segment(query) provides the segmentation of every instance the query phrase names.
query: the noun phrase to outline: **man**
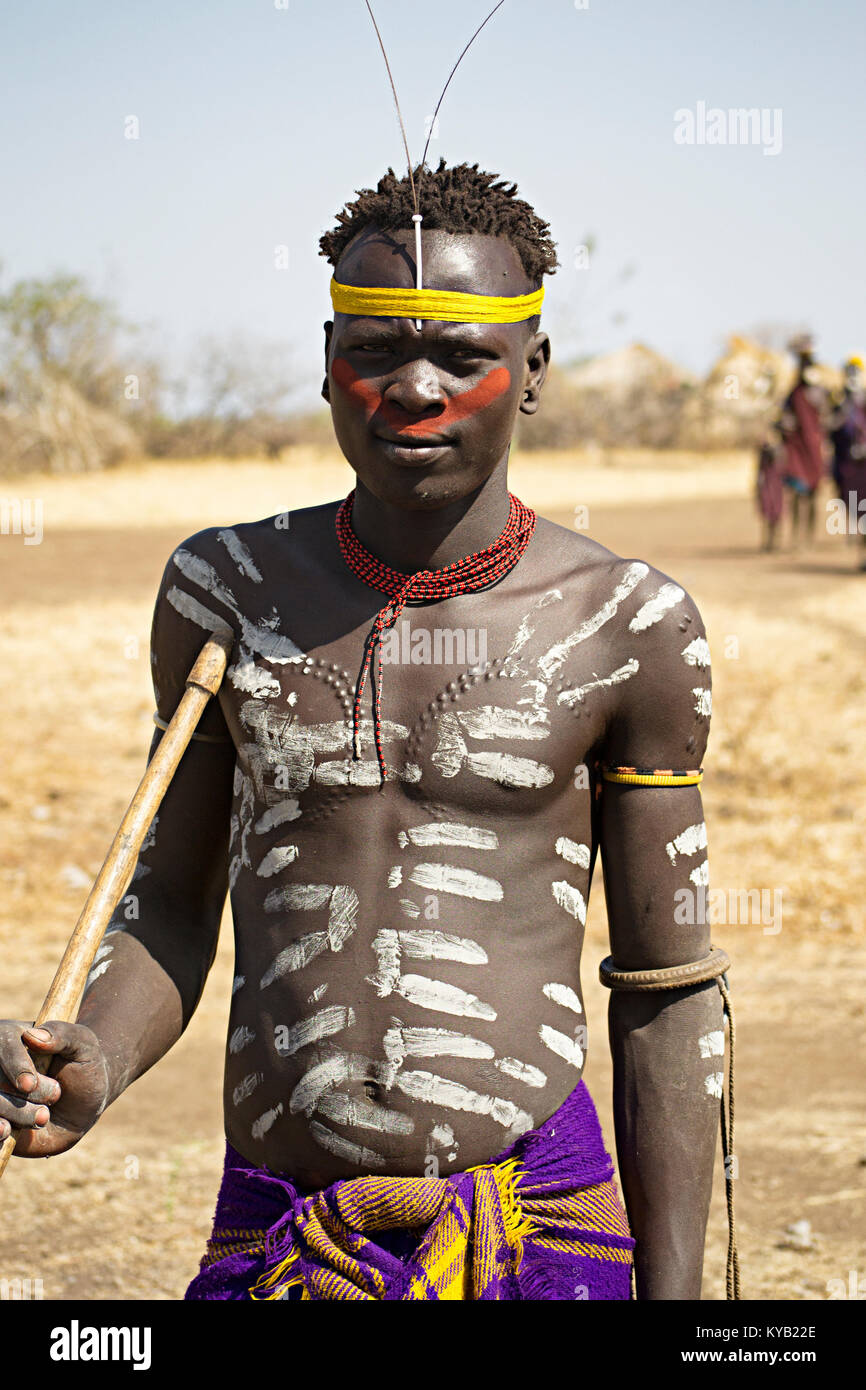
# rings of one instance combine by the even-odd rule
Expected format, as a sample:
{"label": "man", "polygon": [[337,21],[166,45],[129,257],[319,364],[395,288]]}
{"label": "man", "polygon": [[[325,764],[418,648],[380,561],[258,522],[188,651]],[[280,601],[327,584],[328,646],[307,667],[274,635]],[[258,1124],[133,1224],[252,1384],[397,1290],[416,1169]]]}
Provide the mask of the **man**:
{"label": "man", "polygon": [[853,356],[843,366],[844,384],[840,399],[836,401],[831,415],[829,432],[833,453],[833,477],[838,493],[851,517],[855,517],[860,539],[860,570],[866,570],[866,524],[860,520],[866,512],[866,392],[864,388],[864,366],[861,358]]}
{"label": "man", "polygon": [[811,339],[804,335],[793,340],[790,347],[798,362],[795,384],[784,403],[779,424],[784,440],[784,482],[791,492],[792,504],[792,533],[795,545],[799,543],[801,532],[801,503],[806,509],[805,532],[808,540],[813,538],[816,519],[816,491],[826,472],[824,432],[821,417],[825,394],[813,381],[814,351]]}
{"label": "man", "polygon": [[[206,630],[228,625],[236,638],[230,671],[171,787],[138,868],[140,920],[107,934],[76,1025],[47,1024],[48,1039],[10,1023],[0,1031],[0,1059],[8,1081],[0,1115],[22,1127],[17,1153],[55,1154],[78,1141],[109,1103],[168,1050],[192,1017],[214,954],[224,894],[230,886],[236,934],[236,968],[224,1082],[228,1161],[210,1250],[191,1297],[626,1298],[633,1238],[638,1298],[698,1298],[724,1052],[720,995],[713,982],[611,996],[617,1149],[632,1235],[628,1234],[582,1074],[586,1043],[578,968],[595,849],[602,850],[614,964],[621,971],[661,970],[707,957],[708,929],[692,908],[708,873],[697,776],[710,720],[709,650],[694,602],[664,575],[532,514],[508,496],[506,468],[516,414],[537,411],[551,351],[536,314],[507,322],[418,318],[410,181],[389,175],[345,210],[321,247],[335,269],[337,303],[368,304],[369,292],[410,295],[407,316],[341,311],[326,326],[326,384],[337,440],[358,478],[351,507],[334,503],[191,537],[169,561],[155,608],[152,661],[159,719],[169,719]],[[492,174],[443,163],[422,177],[424,293],[450,292],[480,317],[488,304],[532,297],[557,263],[546,223]],[[54,1080],[36,1080],[26,1050],[62,1059]],[[682,769],[643,787],[633,769]],[[411,592],[385,598],[392,573]]]}

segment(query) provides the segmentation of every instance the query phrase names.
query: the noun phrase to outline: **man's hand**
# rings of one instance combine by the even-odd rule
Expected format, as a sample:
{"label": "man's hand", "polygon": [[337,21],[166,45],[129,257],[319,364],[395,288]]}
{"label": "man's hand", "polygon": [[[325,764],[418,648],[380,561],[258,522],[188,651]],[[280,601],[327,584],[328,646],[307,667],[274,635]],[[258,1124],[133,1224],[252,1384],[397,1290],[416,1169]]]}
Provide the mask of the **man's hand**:
{"label": "man's hand", "polygon": [[[95,1033],[86,1026],[53,1020],[38,1028],[12,1020],[0,1021],[0,1141],[5,1140],[14,1125],[18,1131],[15,1154],[26,1157],[43,1157],[63,1152],[77,1143],[96,1121],[107,1103],[109,1084],[107,1061]],[[46,1067],[54,1057],[54,1076],[44,1076],[35,1070],[34,1061]]]}

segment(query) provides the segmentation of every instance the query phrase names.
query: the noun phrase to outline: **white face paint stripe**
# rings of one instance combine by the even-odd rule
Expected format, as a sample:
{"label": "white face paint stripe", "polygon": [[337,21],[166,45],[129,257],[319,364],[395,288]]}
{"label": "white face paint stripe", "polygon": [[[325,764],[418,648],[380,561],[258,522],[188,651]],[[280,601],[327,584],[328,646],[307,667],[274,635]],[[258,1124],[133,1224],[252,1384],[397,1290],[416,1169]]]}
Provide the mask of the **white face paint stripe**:
{"label": "white face paint stripe", "polygon": [[559,837],[555,844],[555,850],[557,854],[568,862],[589,870],[590,862],[590,849],[588,845],[575,842],[566,837]]}
{"label": "white face paint stripe", "polygon": [[724,1056],[725,1050],[725,1036],[722,1030],[714,1030],[698,1038],[698,1045],[701,1058],[705,1059],[715,1056]]}
{"label": "white face paint stripe", "polygon": [[546,1085],[548,1079],[546,1074],[538,1068],[514,1058],[507,1057],[495,1060],[497,1069],[512,1078],[521,1081],[534,1088],[540,1088]]}
{"label": "white face paint stripe", "polygon": [[586,915],[586,903],[584,898],[577,888],[565,881],[556,881],[551,885],[554,898],[557,904],[583,925],[585,925]]}
{"label": "white face paint stripe", "polygon": [[383,1106],[339,1092],[328,1092],[320,1098],[316,1109],[332,1122],[356,1128],[368,1129],[389,1134],[411,1135],[415,1129],[415,1123],[411,1117]]}
{"label": "white face paint stripe", "polygon": [[543,985],[543,994],[553,1002],[578,1014],[582,1014],[582,1007],[579,998],[573,989],[563,984],[553,982]]}
{"label": "white face paint stripe", "polygon": [[409,874],[410,881],[421,887],[440,892],[487,902],[502,902],[503,894],[502,886],[497,880],[478,874],[473,871],[442,863],[422,863],[415,866]]}
{"label": "white face paint stripe", "polygon": [[703,821],[689,826],[665,846],[670,861],[674,866],[677,862],[677,855],[682,854],[688,856],[692,856],[707,848],[707,837],[706,826]]}
{"label": "white face paint stripe", "polygon": [[551,648],[538,662],[538,668],[548,684],[561,668],[572,649],[590,637],[614,617],[620,606],[649,572],[648,566],[640,562],[629,564],[622,579],[617,585],[612,595],[593,616],[588,619],[574,632]]}
{"label": "white face paint stripe", "polygon": [[697,637],[683,649],[682,656],[687,665],[702,668],[708,668],[711,664],[710,648],[705,638]]}
{"label": "white face paint stripe", "polygon": [[398,833],[398,842],[403,849],[410,843],[418,847],[436,846],[440,847],[459,846],[468,848],[490,850],[498,848],[499,842],[497,834],[492,830],[455,823],[437,823],[418,826]]}
{"label": "white face paint stripe", "polygon": [[539,1035],[544,1045],[567,1062],[578,1069],[583,1068],[584,1056],[581,1046],[572,1038],[542,1023],[539,1029]]}
{"label": "white face paint stripe", "polygon": [[629,630],[633,633],[639,633],[648,629],[656,624],[685,597],[684,591],[678,585],[671,583],[666,583],[641,607],[636,615],[629,624]]}
{"label": "white face paint stripe", "polygon": [[303,1019],[285,1029],[285,1035],[275,1041],[275,1048],[280,1058],[293,1055],[302,1048],[327,1037],[332,1036],[352,1026],[355,1021],[355,1013],[350,1007],[333,1005],[321,1010],[311,1018]]}
{"label": "white face paint stripe", "polygon": [[557,697],[557,704],[564,704],[570,707],[582,702],[588,693],[596,689],[611,687],[625,682],[639,671],[639,662],[632,658],[621,667],[612,672],[609,676],[602,678],[597,678],[573,689],[560,692]]}
{"label": "white face paint stripe", "polygon": [[251,1130],[252,1139],[261,1140],[268,1131],[270,1130],[277,1119],[283,1112],[283,1104],[278,1102],[277,1106],[267,1111],[253,1123]]}
{"label": "white face paint stripe", "polygon": [[262,576],[255,564],[250,551],[233,529],[224,529],[217,532],[217,538],[226,548],[242,576],[250,579],[257,584],[262,582]]}
{"label": "white face paint stripe", "polygon": [[298,858],[299,850],[298,845],[279,845],[272,848],[263,858],[257,870],[257,876],[262,877],[270,877],[278,873]]}
{"label": "white face paint stripe", "polygon": [[716,1099],[721,1099],[723,1094],[724,1078],[724,1073],[720,1072],[716,1072],[708,1075],[704,1079],[704,1083],[705,1093],[709,1096]]}
{"label": "white face paint stripe", "polygon": [[359,1167],[383,1169],[386,1165],[386,1160],[384,1156],[363,1146],[355,1144],[330,1130],[316,1121],[311,1121],[310,1127],[311,1138],[323,1148],[338,1157],[354,1164]]}
{"label": "white face paint stripe", "polygon": [[489,1004],[454,985],[412,974],[401,976],[394,991],[408,1001],[420,1007],[457,1016],[493,1021],[497,1018],[496,1010]]}

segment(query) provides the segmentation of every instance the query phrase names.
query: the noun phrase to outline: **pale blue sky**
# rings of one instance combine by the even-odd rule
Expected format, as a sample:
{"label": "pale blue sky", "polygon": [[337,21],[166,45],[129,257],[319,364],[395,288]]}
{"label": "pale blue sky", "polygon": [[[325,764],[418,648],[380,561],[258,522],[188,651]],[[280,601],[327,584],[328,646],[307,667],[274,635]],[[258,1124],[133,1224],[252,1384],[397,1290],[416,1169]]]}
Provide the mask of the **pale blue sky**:
{"label": "pale blue sky", "polygon": [[[564,266],[548,284],[548,325],[590,352],[642,339],[694,370],[706,369],[727,333],[764,321],[805,322],[817,333],[820,353],[833,361],[866,344],[864,126],[865,8],[861,0],[661,0],[592,0],[581,10],[570,0],[507,0],[461,68],[446,101],[432,156],[471,160],[508,176],[551,222]],[[321,325],[328,313],[328,269],[316,241],[344,200],[403,157],[386,76],[362,0],[197,0],[152,0],[140,5],[109,0],[42,0],[29,6],[4,0],[0,46],[1,257],[6,279],[71,269],[117,297],[128,317],[157,324],[161,342],[177,354],[203,332],[285,341],[310,384],[321,376]],[[489,7],[484,0],[446,0],[426,5],[379,0],[374,5],[394,66],[414,153],[420,155],[426,118],[457,53]],[[782,108],[782,153],[766,157],[759,146],[679,146],[673,139],[674,111],[707,106]],[[599,241],[589,272],[574,269],[574,251],[590,231]],[[610,294],[604,287],[630,262],[638,274]],[[289,270],[274,269],[274,246],[289,245]],[[140,140],[124,139],[124,119],[140,120]]]}

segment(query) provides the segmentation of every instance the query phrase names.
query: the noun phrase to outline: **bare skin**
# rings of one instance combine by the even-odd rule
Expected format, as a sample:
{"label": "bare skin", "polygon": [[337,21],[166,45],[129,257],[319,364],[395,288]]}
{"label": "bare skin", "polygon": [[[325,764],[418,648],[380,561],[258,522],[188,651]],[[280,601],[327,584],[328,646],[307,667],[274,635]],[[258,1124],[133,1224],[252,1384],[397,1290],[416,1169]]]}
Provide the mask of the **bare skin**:
{"label": "bare skin", "polygon": [[[491,1159],[519,1133],[548,1119],[578,1083],[586,1050],[579,963],[594,850],[602,852],[614,960],[625,970],[676,965],[708,954],[708,927],[677,920],[677,890],[695,891],[706,858],[699,790],[606,786],[594,800],[595,764],[699,767],[708,733],[709,671],[696,605],[661,574],[542,519],[521,562],[493,590],[405,610],[382,686],[389,781],[380,786],[366,693],[360,763],[352,760],[348,707],[370,622],[385,600],[346,570],[334,533],[335,503],[256,523],[192,536],[169,561],[154,616],[153,659],[159,714],[169,717],[210,620],[229,621],[238,637],[228,678],[199,730],[225,743],[195,743],[184,758],[133,883],[139,917],[117,917],[74,1025],[48,1024],[62,1062],[54,1080],[35,1080],[28,1057],[41,1051],[19,1022],[0,1024],[1,1126],[14,1119],[25,1157],[59,1152],[78,1141],[110,1101],[169,1050],[193,1014],[213,958],[225,891],[230,885],[236,937],[236,976],[225,1068],[226,1137],[244,1156],[313,1188],[364,1172],[451,1173]],[[549,357],[548,339],[531,325],[462,325],[340,316],[326,327],[326,387],[339,443],[359,477],[352,526],[371,551],[404,572],[440,567],[492,543],[508,516],[506,461],[516,414],[537,409]],[[718,1109],[720,1001],[714,986],[611,999],[618,1154],[642,1298],[698,1298]],[[532,289],[509,242],[425,231],[426,285],[512,295]],[[341,260],[339,278],[358,285],[412,285],[411,233],[360,236]],[[435,631],[457,634],[454,648],[436,656]]]}

